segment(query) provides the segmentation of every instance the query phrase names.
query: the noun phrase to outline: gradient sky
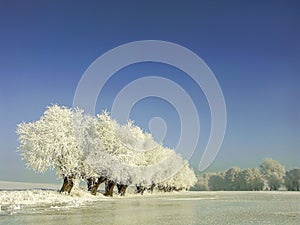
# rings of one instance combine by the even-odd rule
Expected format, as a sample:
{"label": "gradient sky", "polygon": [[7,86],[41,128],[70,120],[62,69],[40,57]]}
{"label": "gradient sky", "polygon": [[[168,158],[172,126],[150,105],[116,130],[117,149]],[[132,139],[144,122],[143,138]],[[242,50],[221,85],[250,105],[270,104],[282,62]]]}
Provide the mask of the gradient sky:
{"label": "gradient sky", "polygon": [[[0,0],[0,153],[0,180],[48,182],[57,182],[53,172],[47,172],[46,175],[37,174],[26,168],[17,151],[18,142],[15,132],[17,124],[23,121],[33,121],[39,119],[47,105],[54,103],[71,107],[78,82],[86,69],[95,59],[107,51],[124,43],[141,40],[162,40],[177,43],[191,50],[200,56],[213,71],[223,91],[227,107],[228,119],[226,134],[222,147],[216,159],[209,169],[213,171],[238,166],[245,168],[258,166],[264,158],[271,157],[281,162],[289,168],[300,166],[300,28],[300,4],[296,1],[238,1],[162,1],[29,1]],[[142,63],[127,67],[115,74],[109,81],[99,96],[96,110],[100,113],[103,108],[110,109],[113,99],[121,88],[134,79],[149,75],[157,75],[171,79],[181,85],[193,98],[199,111],[202,129],[200,138],[207,139],[210,127],[209,107],[201,90],[182,72],[173,67],[157,63]],[[161,99],[151,98],[142,100],[132,110],[130,117],[144,129],[148,130],[148,120],[155,116],[163,117],[168,126],[168,132],[164,143],[168,146],[174,146],[179,135],[178,114],[169,104]],[[206,142],[201,142],[191,160],[191,163],[196,169]]]}

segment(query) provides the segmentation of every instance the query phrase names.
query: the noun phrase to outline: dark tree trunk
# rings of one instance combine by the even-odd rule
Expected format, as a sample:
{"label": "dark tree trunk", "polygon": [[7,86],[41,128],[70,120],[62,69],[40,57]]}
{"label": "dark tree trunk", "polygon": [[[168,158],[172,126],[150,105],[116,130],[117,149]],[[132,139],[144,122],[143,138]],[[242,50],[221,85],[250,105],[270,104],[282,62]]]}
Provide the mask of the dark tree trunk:
{"label": "dark tree trunk", "polygon": [[96,195],[98,188],[102,182],[103,183],[105,180],[106,182],[106,177],[102,177],[94,178],[96,177],[92,177],[87,179],[88,191],[90,191],[92,195]]}
{"label": "dark tree trunk", "polygon": [[121,196],[125,196],[126,188],[127,190],[128,185],[122,184],[117,184],[118,192]]}
{"label": "dark tree trunk", "polygon": [[146,189],[149,191],[150,191],[152,194],[155,187],[155,184],[153,182],[150,187]]}
{"label": "dark tree trunk", "polygon": [[167,192],[171,192],[172,188],[170,186],[166,186],[165,192],[166,191]]}
{"label": "dark tree trunk", "polygon": [[157,187],[160,192],[165,191],[165,187],[161,185],[157,185],[159,186]]}
{"label": "dark tree trunk", "polygon": [[151,193],[153,193],[153,191],[155,187],[155,183],[153,183],[150,188]]}
{"label": "dark tree trunk", "polygon": [[161,191],[166,192],[167,192],[167,186],[161,186]]}
{"label": "dark tree trunk", "polygon": [[137,190],[136,191],[137,195],[139,192],[142,196],[146,188],[140,185],[136,185]]}
{"label": "dark tree trunk", "polygon": [[87,178],[87,185],[88,191],[92,191],[91,190],[94,184],[95,180],[95,178],[93,177],[89,177],[91,178]]}
{"label": "dark tree trunk", "polygon": [[63,185],[60,190],[61,193],[67,192],[69,195],[74,185],[73,179],[75,178],[72,176],[65,176],[64,178]]}
{"label": "dark tree trunk", "polygon": [[106,180],[105,183],[105,191],[104,195],[107,196],[108,196],[112,197],[113,195],[113,191],[115,184],[115,182],[111,180]]}

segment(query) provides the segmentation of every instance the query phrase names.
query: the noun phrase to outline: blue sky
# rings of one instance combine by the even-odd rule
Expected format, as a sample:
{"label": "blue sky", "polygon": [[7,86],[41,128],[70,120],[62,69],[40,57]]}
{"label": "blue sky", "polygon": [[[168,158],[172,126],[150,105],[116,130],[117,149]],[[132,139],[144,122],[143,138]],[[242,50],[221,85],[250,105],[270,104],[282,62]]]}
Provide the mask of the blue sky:
{"label": "blue sky", "polygon": [[[71,107],[78,82],[86,69],[95,59],[110,49],[129,42],[141,40],[162,40],[177,43],[191,50],[201,57],[213,71],[223,91],[226,103],[228,120],[226,133],[222,148],[209,170],[227,169],[232,166],[251,167],[259,165],[264,158],[271,157],[282,162],[289,168],[299,167],[300,133],[300,27],[300,4],[296,1],[134,1],[32,1],[0,1],[0,8],[0,125],[0,180],[55,182],[55,178],[52,172],[41,175],[25,169],[24,163],[16,151],[18,144],[15,132],[17,124],[23,121],[33,121],[39,118],[48,104],[55,103]],[[142,63],[125,68],[114,75],[109,81],[98,98],[97,111],[110,107],[115,95],[124,85],[137,78],[154,74],[171,79],[185,88],[196,102],[199,111],[202,129],[201,138],[207,139],[210,127],[209,107],[202,92],[184,73],[175,68],[157,63]],[[173,147],[179,135],[178,115],[170,105],[162,100],[152,98],[143,100],[134,107],[130,116],[139,125],[147,130],[148,121],[154,116],[164,117],[169,129],[164,144]],[[196,168],[204,146],[205,140],[199,146],[191,160],[192,165]]]}

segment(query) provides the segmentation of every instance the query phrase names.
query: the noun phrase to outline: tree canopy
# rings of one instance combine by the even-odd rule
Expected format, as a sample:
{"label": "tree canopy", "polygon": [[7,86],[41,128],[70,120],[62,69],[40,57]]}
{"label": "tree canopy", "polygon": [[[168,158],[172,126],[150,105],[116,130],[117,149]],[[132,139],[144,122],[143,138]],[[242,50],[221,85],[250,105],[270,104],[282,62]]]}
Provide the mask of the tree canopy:
{"label": "tree canopy", "polygon": [[48,169],[55,169],[58,176],[64,179],[64,185],[69,186],[68,193],[72,189],[74,179],[82,179],[87,180],[93,183],[108,180],[112,184],[116,183],[124,185],[134,185],[147,187],[156,184],[165,189],[180,190],[189,188],[195,184],[196,180],[195,174],[186,161],[172,149],[167,148],[154,141],[151,134],[145,132],[131,121],[123,125],[112,119],[107,111],[94,117],[84,114],[82,110],[53,105],[47,108],[43,115],[39,120],[29,123],[22,123],[18,125],[17,132],[20,143],[19,149],[23,158],[26,162],[27,166],[38,172],[44,172]]}
{"label": "tree canopy", "polygon": [[283,183],[284,181],[285,171],[285,167],[277,161],[269,158],[264,160],[260,167],[261,172],[267,181],[268,183],[269,188],[272,190],[278,190]]}

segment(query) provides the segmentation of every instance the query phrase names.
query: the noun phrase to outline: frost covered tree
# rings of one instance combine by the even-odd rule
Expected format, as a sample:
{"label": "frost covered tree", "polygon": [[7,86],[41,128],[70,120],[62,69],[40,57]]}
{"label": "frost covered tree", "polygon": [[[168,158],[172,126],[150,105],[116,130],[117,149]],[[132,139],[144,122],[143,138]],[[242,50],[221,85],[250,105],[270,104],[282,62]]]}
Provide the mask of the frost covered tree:
{"label": "frost covered tree", "polygon": [[245,169],[240,171],[237,180],[238,185],[238,189],[236,190],[251,191],[258,191],[263,190],[264,184],[264,180],[262,175],[258,168],[253,168],[249,169]]}
{"label": "frost covered tree", "polygon": [[101,183],[105,182],[107,178],[104,172],[103,171],[99,171],[99,169],[96,170],[88,161],[88,157],[94,157],[98,155],[92,155],[88,154],[91,152],[95,152],[95,154],[101,154],[101,157],[98,156],[98,160],[104,164],[105,165],[103,162],[107,163],[108,160],[106,155],[102,155],[106,152],[103,152],[103,147],[101,142],[99,139],[99,134],[97,128],[98,126],[96,118],[93,117],[88,115],[85,115],[84,134],[82,140],[83,138],[85,144],[83,146],[83,159],[86,164],[91,168],[90,171],[93,171],[84,176],[83,178],[87,181],[88,189],[93,195],[96,195],[97,190]]}
{"label": "frost covered tree", "polygon": [[[145,152],[148,165],[145,169],[144,175],[144,179],[141,185],[149,187],[153,187],[155,184],[159,190],[164,190],[176,189],[175,177],[180,173],[187,163],[183,158],[172,149],[158,145],[150,151]],[[194,172],[193,174],[190,180],[194,180]]]}
{"label": "frost covered tree", "polygon": [[105,182],[105,195],[112,196],[114,187],[116,184],[118,189],[119,194],[124,195],[128,185],[136,185],[141,192],[147,188],[153,189],[155,185],[159,183],[165,187],[171,187],[175,190],[186,189],[194,185],[196,179],[194,173],[189,167],[187,162],[173,150],[162,146],[154,141],[151,135],[145,132],[131,121],[124,125],[120,125],[110,117],[109,113],[105,111],[96,117],[84,115],[82,110],[76,109],[71,109],[54,105],[48,108],[43,115],[38,121],[30,123],[22,123],[18,125],[17,132],[19,136],[20,144],[19,149],[28,166],[38,172],[43,172],[50,168],[54,168],[58,176],[63,178],[64,182],[60,192],[70,192],[76,179],[83,179],[87,181],[88,185],[88,190],[95,195],[100,184]]}
{"label": "frost covered tree", "polygon": [[193,191],[209,191],[209,187],[208,182],[211,174],[209,173],[203,173],[205,174],[201,174],[197,176],[197,181],[195,185],[190,189]]}
{"label": "frost covered tree", "polygon": [[153,190],[154,186],[158,184],[166,189],[171,187],[175,190],[188,188],[195,183],[195,176],[193,171],[187,166],[185,166],[186,162],[173,150],[162,146],[154,141],[151,135],[145,132],[130,121],[126,125],[121,125],[111,118],[108,112],[104,112],[94,119],[94,136],[92,137],[93,143],[88,150],[87,162],[93,169],[98,174],[107,178],[105,195],[112,196],[114,186],[117,185],[119,194],[124,195],[128,185],[135,185],[137,188],[137,192],[142,194],[147,189]]}
{"label": "frost covered tree", "polygon": [[[113,152],[115,148],[116,142],[114,134],[114,124],[109,123],[106,121],[100,121],[104,123],[101,123],[100,125],[99,118],[89,117],[86,120],[87,126],[86,145],[84,149],[85,161],[92,167],[95,174],[87,179],[89,188],[91,190],[92,194],[96,194],[97,189],[101,183],[105,181],[107,185],[107,180],[111,178],[113,174],[117,169],[118,164],[117,160],[112,157],[111,152]],[[102,117],[106,117],[105,113]]]}
{"label": "frost covered tree", "polygon": [[239,167],[234,167],[226,171],[224,179],[225,185],[225,190],[232,191],[239,190],[238,181],[238,177],[241,170]]}
{"label": "frost covered tree", "polygon": [[287,189],[287,190],[292,191],[300,191],[300,169],[298,168],[294,169],[292,169],[286,172],[285,179],[285,185]]}
{"label": "frost covered tree", "polygon": [[225,181],[224,176],[225,176],[224,172],[219,173],[213,174],[209,177],[208,183],[209,187],[210,190],[215,191],[225,190],[227,185],[225,185]]}
{"label": "frost covered tree", "polygon": [[88,163],[99,175],[107,178],[105,195],[111,196],[114,187],[117,183],[119,194],[124,195],[128,185],[132,184],[139,185],[144,179],[144,178],[140,171],[143,167],[148,165],[147,162],[145,152],[149,150],[156,145],[151,135],[144,132],[130,121],[125,125],[121,125],[111,118],[108,112],[105,111],[93,119],[93,126],[93,135],[89,135],[91,145],[89,145],[87,157],[86,159]]}
{"label": "frost covered tree", "polygon": [[178,191],[183,190],[188,190],[193,186],[196,184],[197,180],[193,170],[191,169],[186,161],[183,161],[183,167],[173,176],[166,181],[167,185],[167,186],[169,189]]}
{"label": "frost covered tree", "polygon": [[272,190],[278,190],[283,183],[284,182],[285,168],[284,166],[277,161],[269,158],[270,159],[265,159],[261,165],[260,166],[261,173],[265,176],[264,177],[266,180],[271,191]]}
{"label": "frost covered tree", "polygon": [[210,190],[217,191],[223,190],[230,191],[240,191],[240,190],[244,191],[248,190],[251,191],[255,191],[262,190],[264,185],[264,181],[263,177],[261,173],[258,168],[245,169],[243,170],[237,167],[234,167],[226,171],[214,174],[205,174],[208,179],[208,185]]}
{"label": "frost covered tree", "polygon": [[30,123],[22,123],[18,125],[17,132],[20,143],[19,149],[23,158],[26,162],[27,166],[38,172],[44,172],[49,168],[55,169],[58,176],[64,180],[61,192],[70,192],[74,184],[74,179],[80,178],[85,174],[90,172],[90,167],[83,161],[82,141],[81,137],[82,137],[83,118],[82,111],[78,110],[72,110],[65,107],[59,107],[58,105],[54,105],[47,108],[42,117],[38,121]]}

